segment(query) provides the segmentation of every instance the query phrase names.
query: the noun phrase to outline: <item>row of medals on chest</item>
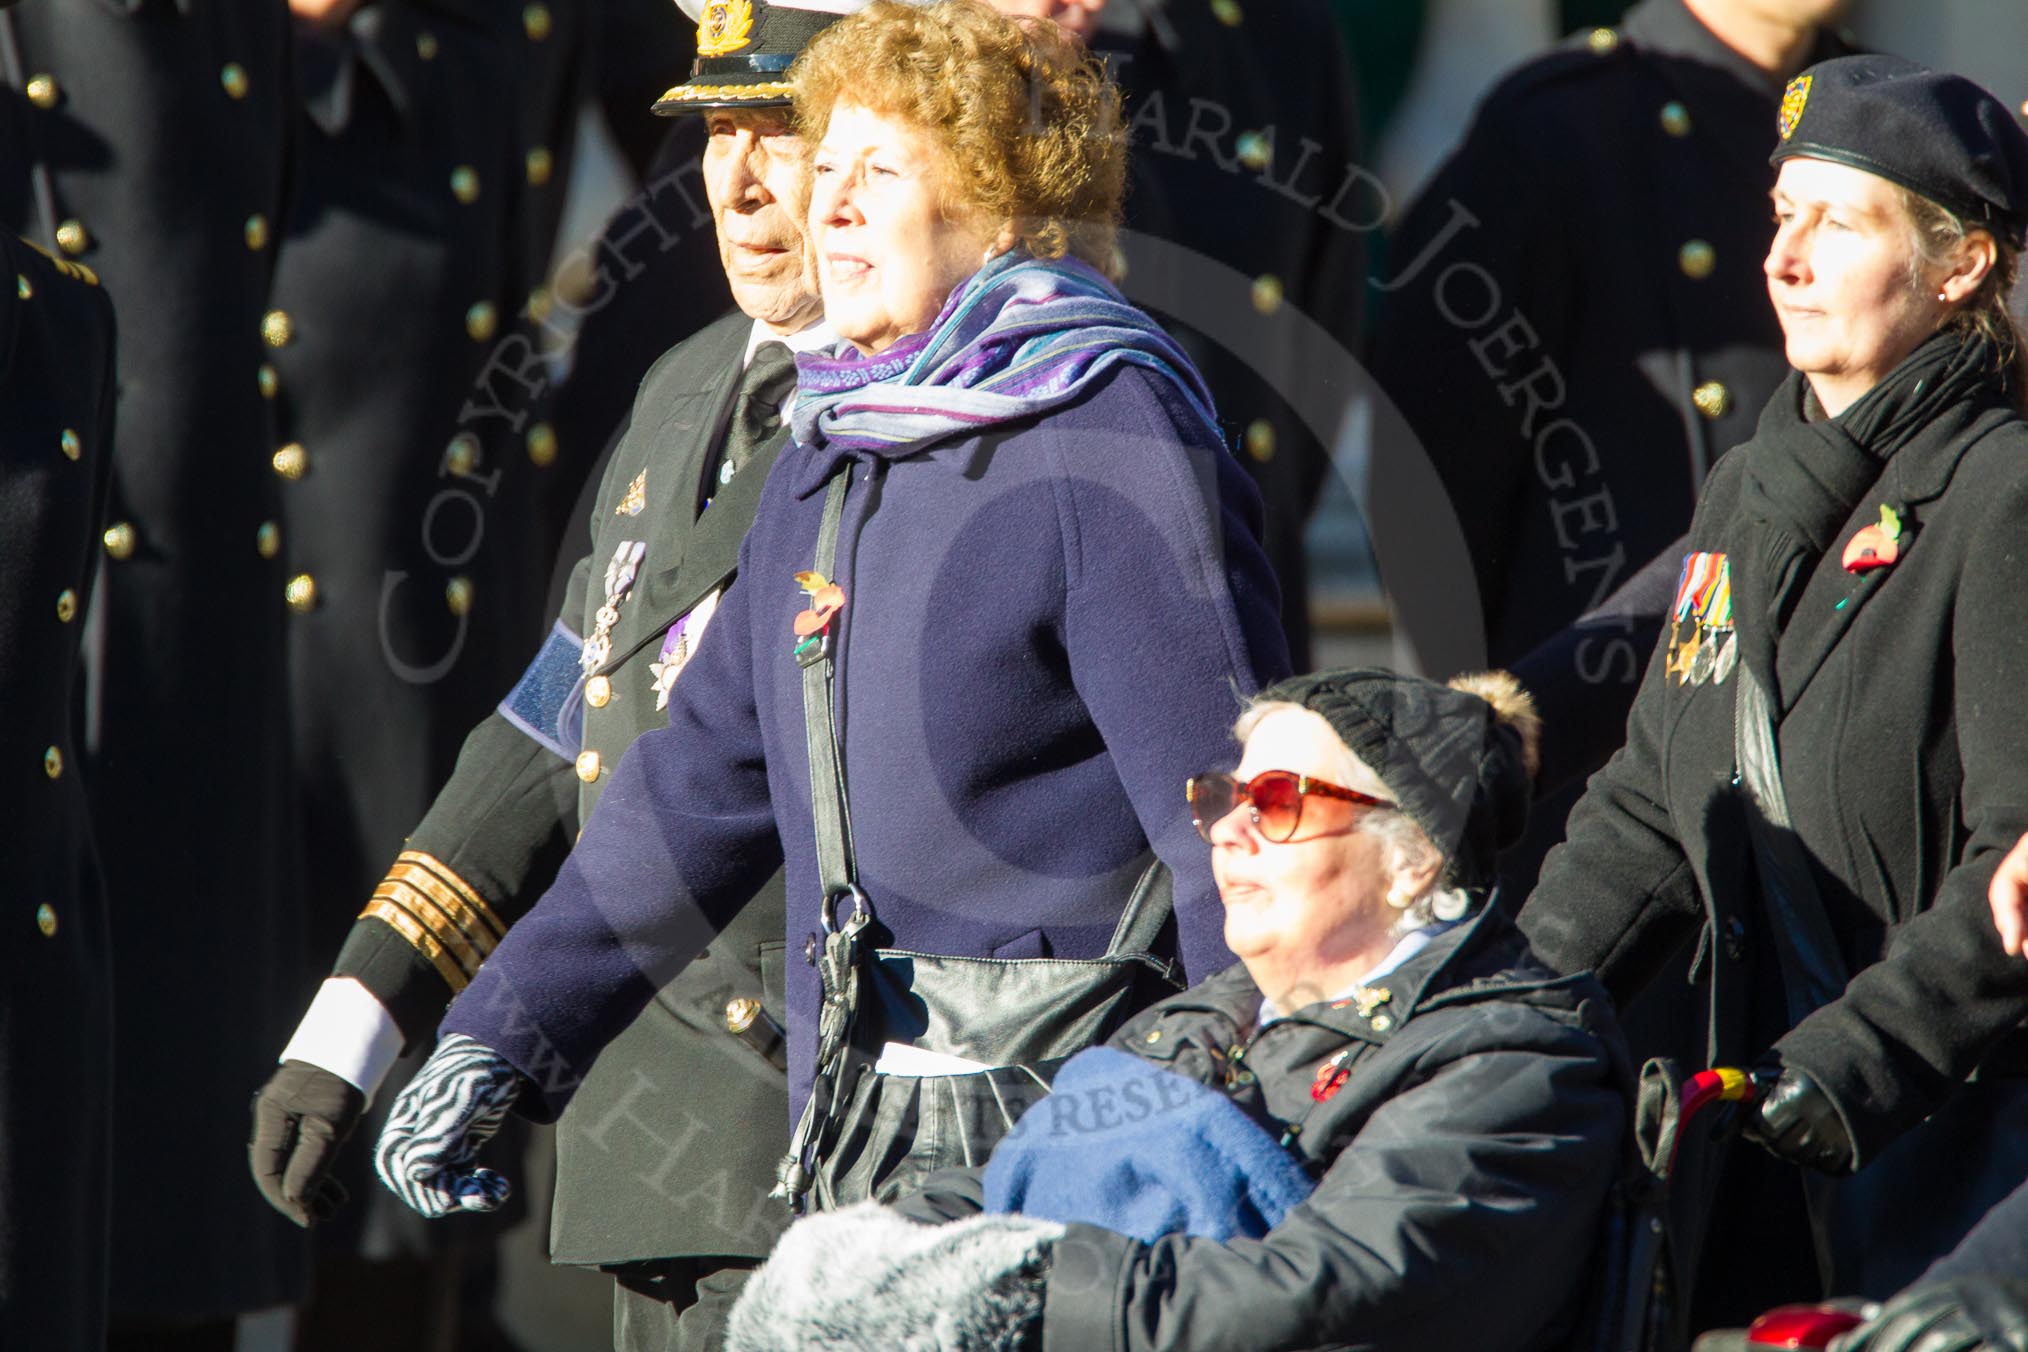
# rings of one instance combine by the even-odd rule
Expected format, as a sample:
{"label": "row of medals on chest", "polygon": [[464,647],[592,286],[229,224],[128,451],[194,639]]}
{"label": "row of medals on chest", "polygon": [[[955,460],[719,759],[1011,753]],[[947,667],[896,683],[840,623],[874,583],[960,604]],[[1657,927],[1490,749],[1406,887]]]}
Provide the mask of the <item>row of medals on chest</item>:
{"label": "row of medals on chest", "polygon": [[[614,695],[611,678],[597,670],[609,660],[613,647],[611,634],[620,619],[621,607],[634,586],[647,550],[646,541],[620,540],[605,570],[603,601],[595,613],[591,633],[584,639],[579,660],[585,679],[584,699],[593,708],[604,708]],[[691,646],[686,615],[673,625],[658,658],[649,665],[657,711],[665,709],[674,681],[689,657]],[[630,483],[627,493],[615,510],[615,515],[638,516],[646,506],[646,474],[645,470]],[[721,472],[721,480],[731,477]]]}

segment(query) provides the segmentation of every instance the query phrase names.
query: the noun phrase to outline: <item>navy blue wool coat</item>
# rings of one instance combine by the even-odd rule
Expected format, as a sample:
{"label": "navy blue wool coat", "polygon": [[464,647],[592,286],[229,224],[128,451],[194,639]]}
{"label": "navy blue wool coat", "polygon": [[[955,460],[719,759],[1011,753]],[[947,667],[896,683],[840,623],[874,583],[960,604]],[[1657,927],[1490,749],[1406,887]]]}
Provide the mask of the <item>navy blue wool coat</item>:
{"label": "navy blue wool coat", "polygon": [[[853,452],[835,575],[848,600],[832,626],[839,661],[836,700],[861,883],[879,922],[868,936],[883,944],[967,957],[1090,957],[1102,954],[1149,845],[1174,869],[1178,949],[1194,981],[1228,965],[1219,902],[1181,791],[1187,775],[1235,762],[1230,728],[1244,695],[1287,671],[1276,585],[1259,544],[1259,498],[1243,471],[1164,378],[1136,366],[1111,372],[1074,404],[984,433],[874,452]],[[792,1116],[812,1078],[820,981],[804,949],[820,923],[801,675],[791,626],[808,601],[793,575],[811,568],[826,484],[847,453],[790,446],[772,469],[732,587],[671,698],[669,727],[643,735],[622,758],[554,888],[511,930],[441,1025],[494,1047],[538,1086],[522,1108],[539,1119],[559,1113],[592,1060],[670,976],[699,953],[777,867],[786,867]]]}

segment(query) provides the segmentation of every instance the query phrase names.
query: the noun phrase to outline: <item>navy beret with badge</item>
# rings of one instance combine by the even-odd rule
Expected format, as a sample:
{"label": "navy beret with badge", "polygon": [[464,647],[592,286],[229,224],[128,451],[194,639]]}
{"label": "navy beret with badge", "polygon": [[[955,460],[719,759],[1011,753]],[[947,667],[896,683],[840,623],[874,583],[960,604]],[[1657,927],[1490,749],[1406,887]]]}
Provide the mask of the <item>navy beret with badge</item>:
{"label": "navy beret with badge", "polygon": [[2028,243],[2028,137],[2007,106],[1971,80],[1890,55],[1870,54],[1838,58],[1817,64],[1790,80],[1781,102],[1778,125],[1779,141],[1769,162],[1805,157],[1845,164],[1896,183],[1953,211],[1969,225],[1981,226],[2019,246]]}

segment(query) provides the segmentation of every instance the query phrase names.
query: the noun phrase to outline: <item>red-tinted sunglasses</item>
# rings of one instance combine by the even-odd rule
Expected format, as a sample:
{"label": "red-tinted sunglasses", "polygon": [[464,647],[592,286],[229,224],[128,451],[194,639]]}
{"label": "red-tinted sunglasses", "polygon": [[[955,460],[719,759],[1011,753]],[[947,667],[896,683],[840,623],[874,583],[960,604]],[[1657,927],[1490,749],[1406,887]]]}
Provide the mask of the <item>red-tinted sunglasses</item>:
{"label": "red-tinted sunglasses", "polygon": [[1335,799],[1370,808],[1395,806],[1392,802],[1286,770],[1268,770],[1243,783],[1226,773],[1212,773],[1195,776],[1186,781],[1186,793],[1198,833],[1209,843],[1213,826],[1243,804],[1250,805],[1252,825],[1270,842],[1283,843],[1291,839],[1299,827],[1305,797],[1316,796]]}

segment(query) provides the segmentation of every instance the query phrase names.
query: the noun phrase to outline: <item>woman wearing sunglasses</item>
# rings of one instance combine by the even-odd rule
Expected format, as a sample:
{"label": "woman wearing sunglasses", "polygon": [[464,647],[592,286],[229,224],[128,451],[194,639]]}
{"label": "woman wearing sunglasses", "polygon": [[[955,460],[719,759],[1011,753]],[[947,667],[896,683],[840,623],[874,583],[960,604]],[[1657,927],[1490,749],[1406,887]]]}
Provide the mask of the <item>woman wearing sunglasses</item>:
{"label": "woman wearing sunglasses", "polygon": [[[1187,790],[1224,905],[1224,936],[1241,963],[1145,1010],[1106,1045],[1072,1058],[983,1169],[945,1171],[891,1209],[868,1204],[796,1224],[746,1292],[731,1322],[730,1350],[881,1346],[1267,1349],[1327,1346],[1499,1352],[1560,1346],[1569,1335],[1628,1119],[1620,1038],[1600,988],[1587,975],[1560,979],[1536,962],[1499,907],[1486,904],[1496,850],[1523,826],[1536,736],[1533,707],[1505,674],[1464,678],[1452,686],[1375,670],[1295,677],[1266,689],[1236,725],[1244,749],[1236,773],[1195,776]],[[1219,1113],[1246,1119],[1241,1137]]]}

